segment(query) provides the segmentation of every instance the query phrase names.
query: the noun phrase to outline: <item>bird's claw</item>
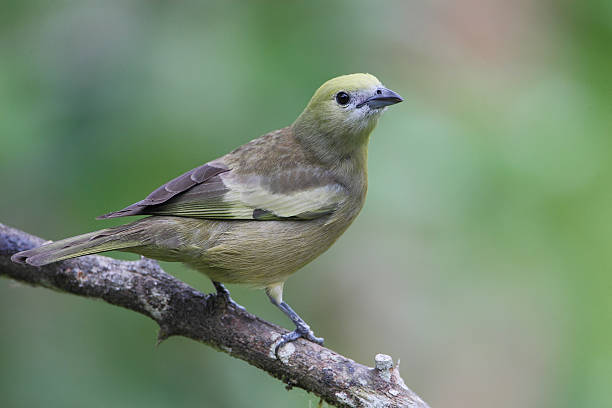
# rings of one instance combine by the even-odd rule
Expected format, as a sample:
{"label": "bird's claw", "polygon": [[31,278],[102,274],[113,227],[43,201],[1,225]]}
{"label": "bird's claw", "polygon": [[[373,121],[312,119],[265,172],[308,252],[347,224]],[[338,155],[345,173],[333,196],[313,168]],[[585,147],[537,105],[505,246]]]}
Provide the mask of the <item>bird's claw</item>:
{"label": "bird's claw", "polygon": [[217,291],[217,296],[222,297],[225,302],[228,306],[233,307],[234,309],[246,312],[246,310],[244,307],[237,303],[231,298],[229,290],[226,289],[224,285],[215,282],[214,285]]}
{"label": "bird's claw", "polygon": [[235,302],[232,298],[228,296],[225,300],[227,304],[234,308],[234,309],[239,310],[243,312],[246,312],[246,308],[239,304]]}
{"label": "bird's claw", "polygon": [[308,325],[304,326],[300,325],[301,326],[297,326],[295,330],[289,333],[282,335],[280,340],[275,349],[275,354],[278,359],[278,352],[282,346],[286,344],[294,341],[300,338],[303,338],[320,345],[324,344],[324,338],[316,337]]}
{"label": "bird's claw", "polygon": [[222,297],[227,305],[234,308],[234,309],[246,312],[246,308],[241,305],[235,302],[231,297],[228,291],[227,293],[223,293],[217,294]]}

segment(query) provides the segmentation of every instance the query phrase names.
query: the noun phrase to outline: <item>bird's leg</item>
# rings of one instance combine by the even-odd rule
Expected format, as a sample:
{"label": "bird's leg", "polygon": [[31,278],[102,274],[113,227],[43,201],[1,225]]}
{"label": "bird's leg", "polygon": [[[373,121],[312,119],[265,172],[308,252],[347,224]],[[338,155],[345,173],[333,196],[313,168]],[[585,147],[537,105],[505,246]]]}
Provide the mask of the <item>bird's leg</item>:
{"label": "bird's leg", "polygon": [[217,296],[223,297],[227,304],[228,304],[239,310],[247,312],[246,311],[246,309],[242,306],[237,303],[231,298],[229,290],[221,283],[216,281],[212,281],[213,284],[217,292]]}
{"label": "bird's leg", "polygon": [[278,355],[278,351],[283,345],[296,340],[300,338],[304,338],[318,344],[323,344],[324,339],[315,336],[309,325],[284,301],[278,299],[272,291],[267,289],[266,292],[271,302],[287,315],[295,325],[296,329],[292,332],[284,334],[281,338],[280,342],[276,345],[275,354]]}

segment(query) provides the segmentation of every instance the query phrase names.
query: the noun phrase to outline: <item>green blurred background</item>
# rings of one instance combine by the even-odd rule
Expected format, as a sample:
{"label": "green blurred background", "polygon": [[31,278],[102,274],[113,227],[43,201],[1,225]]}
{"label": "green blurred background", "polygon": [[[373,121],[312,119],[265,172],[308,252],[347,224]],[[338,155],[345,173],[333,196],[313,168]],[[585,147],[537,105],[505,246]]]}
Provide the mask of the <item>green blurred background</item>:
{"label": "green blurred background", "polygon": [[[612,83],[612,1],[404,1],[216,2],[3,0],[0,12],[0,221],[52,240],[112,225],[93,218],[138,200],[162,183],[261,134],[293,122],[321,82],[344,73],[371,72],[406,99],[386,112],[370,143],[369,196],[361,216],[332,249],[287,281],[285,298],[335,350],[369,366],[380,351],[400,359],[404,381],[434,407],[612,407]],[[0,280],[0,406],[5,407],[311,407],[319,400],[300,390],[286,391],[281,383],[243,362],[183,338],[173,338],[155,348],[156,326],[144,317],[106,304]],[[235,299],[256,314],[290,328],[289,321],[270,305],[262,292],[231,286]],[[203,291],[213,290],[206,278],[179,265],[163,264],[166,269]]]}

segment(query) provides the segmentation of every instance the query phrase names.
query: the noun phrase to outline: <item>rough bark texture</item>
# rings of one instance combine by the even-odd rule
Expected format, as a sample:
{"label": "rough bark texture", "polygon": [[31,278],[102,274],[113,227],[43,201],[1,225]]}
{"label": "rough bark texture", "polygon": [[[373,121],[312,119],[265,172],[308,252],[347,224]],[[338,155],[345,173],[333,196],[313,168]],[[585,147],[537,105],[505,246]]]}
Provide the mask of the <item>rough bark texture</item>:
{"label": "rough bark texture", "polygon": [[364,366],[329,349],[301,339],[282,347],[277,358],[273,351],[280,335],[288,331],[246,312],[229,307],[221,296],[203,294],[163,271],[155,261],[145,259],[138,261],[123,261],[101,256],[87,256],[38,268],[11,262],[10,255],[40,245],[44,240],[0,223],[0,275],[29,284],[87,297],[102,299],[111,304],[123,307],[145,315],[156,321],[160,327],[160,341],[174,335],[184,336],[210,345],[261,369],[291,386],[302,388],[319,396],[330,404],[342,407],[429,407],[405,385],[391,359],[384,355],[377,355],[375,368]]}

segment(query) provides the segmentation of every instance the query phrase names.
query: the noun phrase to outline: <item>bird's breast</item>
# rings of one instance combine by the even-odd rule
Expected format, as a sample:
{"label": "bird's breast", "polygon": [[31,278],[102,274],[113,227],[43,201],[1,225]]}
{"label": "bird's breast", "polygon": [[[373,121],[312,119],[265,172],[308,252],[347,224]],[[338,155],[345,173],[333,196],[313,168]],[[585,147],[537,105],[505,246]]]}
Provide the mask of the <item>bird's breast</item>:
{"label": "bird's breast", "polygon": [[279,221],[224,221],[227,228],[217,236],[216,241],[192,266],[204,272],[214,280],[229,283],[243,283],[258,287],[262,287],[285,281],[287,277],[323,253],[342,235],[358,214],[362,204],[362,200],[347,200],[332,214],[313,220]]}

